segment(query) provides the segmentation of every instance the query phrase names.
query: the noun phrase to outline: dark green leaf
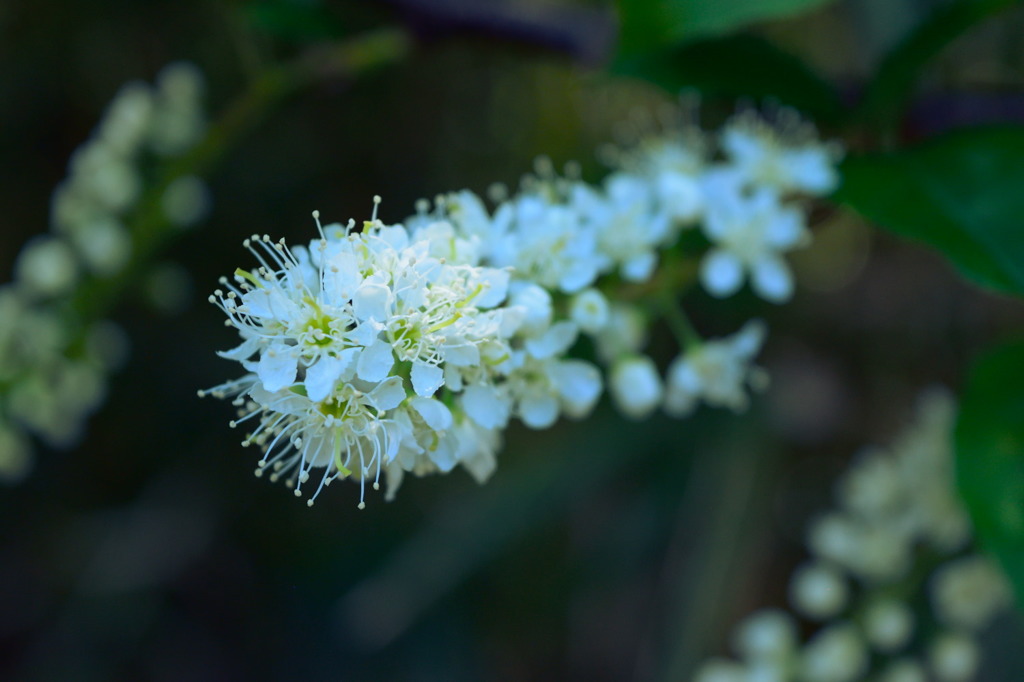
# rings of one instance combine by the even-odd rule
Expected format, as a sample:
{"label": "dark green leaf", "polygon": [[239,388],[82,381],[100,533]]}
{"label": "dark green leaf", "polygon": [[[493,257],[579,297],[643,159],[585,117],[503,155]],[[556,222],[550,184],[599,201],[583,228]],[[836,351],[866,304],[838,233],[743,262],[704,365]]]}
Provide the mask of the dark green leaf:
{"label": "dark green leaf", "polygon": [[275,37],[294,42],[317,41],[337,37],[343,33],[342,27],[337,18],[317,2],[303,2],[299,0],[266,0],[245,5],[243,10],[246,18],[255,28]]}
{"label": "dark green leaf", "polygon": [[880,226],[896,234],[925,242],[943,252],[967,277],[984,286],[1006,292],[1024,295],[1024,127],[1000,127],[957,131],[910,150],[849,158],[841,165],[843,183],[836,197]]}
{"label": "dark green leaf", "polygon": [[620,23],[620,54],[629,55],[638,54],[669,45],[730,32],[755,22],[792,15],[826,3],[831,0],[618,0]]}
{"label": "dark green leaf", "polygon": [[858,116],[877,125],[891,125],[900,115],[924,66],[957,37],[982,20],[999,11],[1018,4],[1021,0],[962,0],[940,8],[913,32],[884,59],[858,108]]}
{"label": "dark green leaf", "polygon": [[975,368],[961,406],[956,428],[955,441],[958,485],[969,511],[981,543],[999,559],[1010,578],[1020,603],[1024,605],[1024,342],[1018,342],[986,355]]}
{"label": "dark green leaf", "polygon": [[771,97],[813,115],[819,120],[834,120],[841,111],[841,104],[835,91],[799,59],[781,50],[768,41],[751,36],[733,36],[724,38],[705,40],[632,57],[619,58],[611,67],[612,73],[640,78],[654,83],[674,94],[685,88],[694,88],[704,93],[732,96]]}

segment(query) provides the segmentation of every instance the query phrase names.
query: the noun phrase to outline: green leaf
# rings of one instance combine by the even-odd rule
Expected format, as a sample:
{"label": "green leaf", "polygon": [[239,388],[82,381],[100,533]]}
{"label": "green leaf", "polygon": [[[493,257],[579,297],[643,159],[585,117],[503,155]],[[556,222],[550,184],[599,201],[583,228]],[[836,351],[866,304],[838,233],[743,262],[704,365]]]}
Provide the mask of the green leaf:
{"label": "green leaf", "polygon": [[656,84],[674,94],[685,88],[694,88],[706,94],[734,96],[771,97],[814,116],[819,121],[836,119],[843,108],[834,89],[811,70],[800,59],[781,50],[766,40],[750,36],[732,36],[705,40],[631,57],[620,58],[611,65],[611,73],[639,78]]}
{"label": "green leaf", "polygon": [[307,42],[335,38],[343,34],[343,29],[337,18],[315,0],[265,0],[248,4],[243,7],[244,16],[256,28],[270,35],[292,42]]}
{"label": "green leaf", "polygon": [[841,166],[843,184],[835,197],[880,226],[898,235],[925,242],[943,252],[965,276],[984,286],[1004,292],[1024,295],[1024,126],[1002,126],[956,131],[909,150],[848,158]]}
{"label": "green leaf", "polygon": [[1017,342],[987,354],[975,367],[961,405],[955,435],[957,482],[981,543],[998,558],[1010,578],[1020,604],[1024,604],[1024,342]]}
{"label": "green leaf", "polygon": [[930,61],[958,36],[966,32],[976,24],[997,12],[1019,4],[1021,0],[962,0],[939,8],[884,59],[857,109],[856,117],[878,125],[891,125],[900,115],[923,68]]}
{"label": "green leaf", "polygon": [[731,32],[755,22],[793,15],[827,3],[832,0],[618,0],[620,24],[619,50],[622,55],[638,54],[669,45]]}

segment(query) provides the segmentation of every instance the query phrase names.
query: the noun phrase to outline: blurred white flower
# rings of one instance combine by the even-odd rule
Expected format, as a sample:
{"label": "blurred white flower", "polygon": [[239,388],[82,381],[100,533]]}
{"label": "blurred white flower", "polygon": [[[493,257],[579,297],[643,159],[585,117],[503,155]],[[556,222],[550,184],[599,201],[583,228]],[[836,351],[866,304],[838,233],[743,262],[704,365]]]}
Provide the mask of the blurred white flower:
{"label": "blurred white flower", "polygon": [[627,356],[617,361],[612,367],[609,380],[609,389],[617,407],[625,415],[633,419],[641,419],[651,414],[661,402],[663,391],[662,381],[654,362],[648,356]]}
{"label": "blurred white flower", "polygon": [[668,414],[679,417],[691,413],[700,401],[716,407],[726,407],[736,411],[744,410],[748,403],[747,386],[759,391],[766,386],[767,376],[761,368],[752,365],[753,358],[759,351],[766,332],[763,322],[755,320],[749,322],[734,335],[720,339],[709,340],[687,351],[673,360],[668,369],[664,408]]}

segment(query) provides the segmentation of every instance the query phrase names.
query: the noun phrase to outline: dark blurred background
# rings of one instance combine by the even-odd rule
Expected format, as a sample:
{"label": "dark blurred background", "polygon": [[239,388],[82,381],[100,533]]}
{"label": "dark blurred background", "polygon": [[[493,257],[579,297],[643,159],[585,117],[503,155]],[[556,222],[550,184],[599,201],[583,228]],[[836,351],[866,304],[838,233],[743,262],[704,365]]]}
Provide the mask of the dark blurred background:
{"label": "dark blurred background", "polygon": [[[261,8],[245,2],[3,0],[0,17],[0,279],[8,281],[20,244],[48,227],[49,195],[122,82],[153,77],[168,61],[191,60],[206,73],[208,110],[214,119],[261,65],[297,53],[312,41],[390,24],[409,26],[419,38],[409,59],[356,80],[327,80],[274,110],[232,149],[210,178],[214,209],[205,224],[181,236],[158,260],[180,265],[189,278],[156,298],[179,297],[182,305],[156,306],[147,281],[133,285],[113,314],[131,338],[132,355],[77,448],[39,451],[30,478],[0,494],[0,680],[226,680],[230,679],[383,680],[582,680],[681,679],[703,658],[726,651],[729,628],[753,608],[784,604],[786,577],[803,555],[802,530],[814,513],[829,507],[832,481],[861,446],[888,441],[910,417],[918,390],[938,382],[957,390],[976,350],[1024,321],[1020,305],[968,286],[937,254],[877,233],[848,214],[824,207],[816,213],[817,244],[795,258],[801,287],[792,304],[776,309],[745,295],[715,306],[696,292],[687,299],[697,326],[710,337],[732,332],[753,315],[765,317],[772,331],[763,358],[774,384],[745,417],[705,409],[685,421],[626,422],[604,403],[589,420],[538,433],[512,427],[494,479],[481,488],[463,473],[407,481],[394,503],[372,494],[359,512],[356,486],[333,487],[311,510],[284,488],[252,477],[253,453],[240,448],[228,404],[196,398],[196,388],[217,384],[237,369],[213,353],[234,343],[206,296],[218,277],[249,261],[239,242],[254,231],[298,243],[313,236],[312,209],[332,220],[363,219],[380,193],[384,220],[402,220],[417,198],[464,187],[483,193],[495,180],[514,185],[538,155],[582,162],[586,178],[600,178],[595,152],[632,113],[670,100],[652,87],[601,73],[614,42],[614,8],[601,3],[560,1],[311,2],[323,18],[325,36],[294,39],[261,29]],[[964,123],[1024,119],[1024,12],[1015,10],[957,40],[932,69],[904,134],[922,136]],[[852,99],[884,50],[939,3],[927,0],[851,0],[751,29],[813,64]],[[985,680],[1024,680],[1020,621],[1008,615],[985,638]],[[671,358],[672,341],[656,328],[651,353],[663,364]],[[704,117],[717,126],[734,102],[710,98]]]}

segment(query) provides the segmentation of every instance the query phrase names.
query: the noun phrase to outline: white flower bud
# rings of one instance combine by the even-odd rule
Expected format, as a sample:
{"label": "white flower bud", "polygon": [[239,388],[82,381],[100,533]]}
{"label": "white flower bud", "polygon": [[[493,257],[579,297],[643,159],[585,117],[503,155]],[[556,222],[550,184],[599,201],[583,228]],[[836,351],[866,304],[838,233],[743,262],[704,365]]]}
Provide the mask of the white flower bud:
{"label": "white flower bud", "polygon": [[941,622],[950,627],[976,631],[981,629],[1002,609],[1008,606],[1012,600],[1011,590],[1002,571],[988,558],[975,555],[956,560],[938,568],[931,581],[931,592],[933,607]]}
{"label": "white flower bud", "polygon": [[839,623],[828,627],[817,634],[804,648],[801,658],[801,679],[811,682],[852,682],[863,676],[868,664],[868,653],[862,638],[856,629],[848,623]]}
{"label": "white flower bud", "polygon": [[799,567],[794,573],[791,579],[789,592],[791,602],[795,609],[809,618],[817,620],[826,620],[838,614],[846,606],[849,591],[845,578],[837,570],[823,563],[812,563]]}
{"label": "white flower bud", "polygon": [[863,615],[863,627],[868,641],[877,649],[887,653],[891,653],[900,649],[906,645],[913,633],[914,623],[913,611],[904,603],[893,599],[883,598],[874,601],[867,606]]}
{"label": "white flower bud", "polygon": [[964,682],[973,678],[979,665],[979,652],[976,643],[970,638],[964,635],[947,633],[939,636],[933,643],[929,652],[929,664],[934,677],[940,682]]}
{"label": "white flower bud", "polygon": [[189,175],[178,178],[167,187],[161,199],[161,206],[169,222],[180,227],[190,227],[205,219],[209,212],[211,203],[210,194],[204,182],[198,177]]}
{"label": "white flower bud", "polygon": [[41,236],[33,239],[24,246],[15,265],[17,283],[26,293],[43,296],[53,296],[67,293],[76,283],[78,276],[78,268],[73,252],[66,242],[58,238],[47,236]]}
{"label": "white flower bud", "polygon": [[598,355],[606,362],[610,364],[623,355],[639,352],[646,340],[646,322],[642,312],[634,306],[623,304],[613,304],[610,309],[608,322],[601,334],[596,337]]}
{"label": "white flower bud", "polygon": [[787,613],[779,609],[764,609],[748,616],[739,626],[733,639],[733,647],[740,657],[748,661],[777,661],[790,657],[797,645],[797,629],[792,617]]}
{"label": "white flower bud", "polygon": [[631,356],[618,361],[612,368],[610,378],[610,391],[620,411],[629,418],[640,419],[646,417],[659,405],[662,395],[662,385],[661,378],[653,361],[648,356]]}
{"label": "white flower bud", "polygon": [[596,289],[590,288],[574,296],[570,305],[570,317],[583,331],[592,334],[599,333],[609,322],[609,304],[603,294]]}

